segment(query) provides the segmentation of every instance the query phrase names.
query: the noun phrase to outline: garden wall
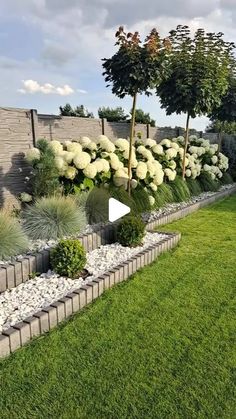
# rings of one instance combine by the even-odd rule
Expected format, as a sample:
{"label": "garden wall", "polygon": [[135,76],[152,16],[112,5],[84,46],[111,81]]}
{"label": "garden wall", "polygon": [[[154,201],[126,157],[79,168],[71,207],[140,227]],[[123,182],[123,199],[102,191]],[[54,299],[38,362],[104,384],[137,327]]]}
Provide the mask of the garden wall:
{"label": "garden wall", "polygon": [[[62,142],[69,139],[76,140],[83,136],[87,136],[93,138],[101,134],[107,135],[111,139],[120,138],[127,138],[129,134],[129,123],[112,123],[99,119],[92,119],[72,117],[62,117],[54,115],[50,115],[38,114],[36,110],[11,108],[0,108],[0,206],[11,207],[18,204],[17,198],[20,192],[26,191],[25,177],[28,175],[29,169],[24,161],[24,154],[31,146],[35,145],[38,138],[45,138],[49,141],[56,138]],[[150,127],[149,125],[137,124],[135,128],[136,134],[141,132],[142,138],[152,137],[158,142],[165,138],[171,138],[184,134],[184,128],[158,127]],[[217,142],[217,134],[213,133],[204,134],[204,138],[208,138],[212,142]],[[226,141],[235,142],[236,137],[232,136],[226,136]],[[191,130],[191,133],[201,137],[203,133],[195,130]]]}

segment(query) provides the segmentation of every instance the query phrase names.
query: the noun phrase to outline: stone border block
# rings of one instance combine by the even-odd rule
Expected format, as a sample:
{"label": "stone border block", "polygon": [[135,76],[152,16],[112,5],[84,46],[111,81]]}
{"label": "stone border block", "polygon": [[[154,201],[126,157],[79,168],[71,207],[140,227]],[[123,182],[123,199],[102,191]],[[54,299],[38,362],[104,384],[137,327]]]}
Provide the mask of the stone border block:
{"label": "stone border block", "polygon": [[56,307],[50,306],[47,307],[42,309],[42,311],[47,313],[48,314],[49,328],[50,330],[58,324],[57,317],[57,311]]}
{"label": "stone border block", "polygon": [[20,332],[20,346],[22,346],[26,344],[26,343],[30,341],[31,337],[30,325],[25,322],[20,322],[18,323],[12,327]]}
{"label": "stone border block", "polygon": [[31,337],[32,338],[36,337],[40,335],[40,328],[39,319],[33,316],[31,316],[23,320],[23,322],[29,324]]}
{"label": "stone border block", "polygon": [[10,354],[10,340],[8,336],[4,335],[0,335],[0,359],[6,357]]}
{"label": "stone border block", "polygon": [[21,344],[20,331],[12,327],[10,327],[5,331],[1,334],[7,336],[9,339],[10,348],[10,352],[13,352],[21,347]]}
{"label": "stone border block", "polygon": [[72,301],[72,312],[74,313],[78,311],[79,311],[80,307],[80,299],[79,294],[75,293],[76,292],[72,292],[68,294],[67,293],[66,297],[71,299]]}
{"label": "stone border block", "polygon": [[48,331],[49,331],[49,314],[46,312],[41,310],[34,314],[33,317],[35,317],[39,319],[40,329],[40,333],[42,334]]}

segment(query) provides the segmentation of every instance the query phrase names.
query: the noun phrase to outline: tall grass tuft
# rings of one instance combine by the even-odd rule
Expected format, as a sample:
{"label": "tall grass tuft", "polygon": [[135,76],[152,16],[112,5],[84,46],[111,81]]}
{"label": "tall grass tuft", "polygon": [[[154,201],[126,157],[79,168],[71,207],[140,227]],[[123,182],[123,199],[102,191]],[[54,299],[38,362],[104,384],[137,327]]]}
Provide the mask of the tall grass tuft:
{"label": "tall grass tuft", "polygon": [[135,208],[137,212],[137,213],[141,213],[146,212],[151,210],[151,207],[149,199],[149,195],[147,191],[141,186],[137,186],[137,188],[131,190],[131,196],[135,203]]}
{"label": "tall grass tuft", "polygon": [[220,183],[223,185],[230,184],[234,183],[234,181],[232,177],[228,172],[224,172],[222,178],[220,178]]}
{"label": "tall grass tuft", "polygon": [[177,176],[174,181],[172,181],[168,184],[171,186],[174,199],[175,202],[183,202],[188,200],[191,196],[188,186],[186,181],[181,178],[182,177]]}
{"label": "tall grass tuft", "polygon": [[219,189],[220,185],[221,184],[217,181],[212,179],[211,175],[209,173],[205,172],[203,173],[201,173],[201,174],[198,178],[201,188],[204,192],[206,192],[210,191],[215,192]]}
{"label": "tall grass tuft", "polygon": [[192,196],[197,196],[201,194],[202,192],[201,186],[197,179],[189,178],[188,177],[186,181],[190,192]]}
{"label": "tall grass tuft", "polygon": [[28,241],[27,237],[24,233],[18,220],[10,215],[5,211],[1,209],[0,214],[0,259],[6,259],[21,253],[27,249],[28,245]]}
{"label": "tall grass tuft", "polygon": [[155,202],[154,207],[157,209],[164,207],[165,205],[173,202],[174,200],[172,189],[169,184],[163,183],[159,186],[158,185],[157,191],[153,193],[155,200]]}
{"label": "tall grass tuft", "polygon": [[86,223],[86,217],[83,209],[78,208],[74,199],[70,197],[45,197],[36,201],[35,205],[27,208],[23,213],[23,223],[25,231],[30,238],[35,240],[40,239],[45,240],[62,238],[63,237],[79,233]]}

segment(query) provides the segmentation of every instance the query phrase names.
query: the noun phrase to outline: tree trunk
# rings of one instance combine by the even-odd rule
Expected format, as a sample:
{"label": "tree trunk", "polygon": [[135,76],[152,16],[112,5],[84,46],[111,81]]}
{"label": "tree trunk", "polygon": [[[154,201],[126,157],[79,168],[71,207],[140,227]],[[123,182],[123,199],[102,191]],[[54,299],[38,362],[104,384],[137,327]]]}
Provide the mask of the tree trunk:
{"label": "tree trunk", "polygon": [[136,105],[137,93],[135,93],[133,97],[133,101],[131,117],[130,135],[129,144],[129,149],[128,168],[128,178],[129,176],[128,183],[128,189],[129,197],[131,194],[131,175],[132,171],[131,167],[131,163],[132,149],[134,134],[135,121]]}
{"label": "tree trunk", "polygon": [[183,157],[183,161],[182,176],[183,180],[185,180],[185,174],[186,170],[185,165],[187,149],[189,136],[189,124],[190,116],[188,112],[187,117],[186,125],[185,140],[184,153]]}

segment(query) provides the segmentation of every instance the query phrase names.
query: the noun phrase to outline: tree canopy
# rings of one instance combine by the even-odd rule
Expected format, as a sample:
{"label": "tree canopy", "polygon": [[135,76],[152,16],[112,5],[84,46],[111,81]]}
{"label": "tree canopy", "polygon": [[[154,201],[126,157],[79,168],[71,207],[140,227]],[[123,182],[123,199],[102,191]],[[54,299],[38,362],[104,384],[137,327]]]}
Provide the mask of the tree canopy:
{"label": "tree canopy", "polygon": [[136,123],[146,124],[150,124],[153,127],[155,127],[155,120],[151,118],[150,113],[146,113],[141,109],[136,109],[135,120]]}
{"label": "tree canopy", "polygon": [[59,108],[61,117],[62,116],[70,116],[77,117],[90,118],[94,118],[94,116],[92,112],[90,112],[82,105],[76,106],[74,109],[68,102],[66,105],[62,107],[61,105]]}
{"label": "tree canopy", "polygon": [[120,122],[125,121],[128,119],[129,115],[127,115],[122,107],[118,107],[114,108],[106,107],[102,106],[104,107],[99,107],[98,111],[98,115],[100,119],[104,118],[107,119],[108,122]]}

